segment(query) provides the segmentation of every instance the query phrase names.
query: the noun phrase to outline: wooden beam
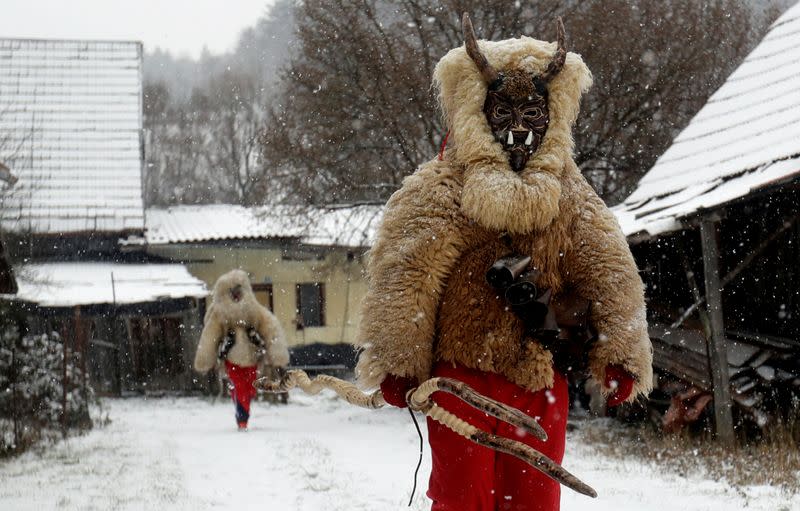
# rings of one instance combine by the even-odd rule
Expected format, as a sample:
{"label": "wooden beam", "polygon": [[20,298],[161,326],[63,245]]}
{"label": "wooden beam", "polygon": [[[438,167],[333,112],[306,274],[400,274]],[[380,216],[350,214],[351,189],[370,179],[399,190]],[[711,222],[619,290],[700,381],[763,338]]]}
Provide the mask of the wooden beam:
{"label": "wooden beam", "polygon": [[88,341],[87,337],[88,329],[81,315],[81,306],[76,306],[74,313],[74,322],[75,348],[80,357],[81,382],[82,386],[81,392],[83,396],[88,407],[88,395],[87,391],[88,381],[87,373]]}
{"label": "wooden beam", "polygon": [[707,218],[700,223],[700,231],[704,264],[705,287],[707,302],[707,311],[710,323],[710,336],[708,340],[708,349],[711,378],[713,385],[715,422],[717,439],[730,446],[735,440],[732,417],[730,389],[721,290],[722,288],[719,269],[719,246],[717,226],[717,219]]}
{"label": "wooden beam", "polygon": [[62,414],[62,435],[65,439],[67,435],[67,421],[68,417],[67,404],[67,389],[69,384],[67,367],[68,361],[68,343],[69,337],[66,330],[66,326],[62,324],[62,346],[63,350],[62,355],[63,355],[62,378]]}

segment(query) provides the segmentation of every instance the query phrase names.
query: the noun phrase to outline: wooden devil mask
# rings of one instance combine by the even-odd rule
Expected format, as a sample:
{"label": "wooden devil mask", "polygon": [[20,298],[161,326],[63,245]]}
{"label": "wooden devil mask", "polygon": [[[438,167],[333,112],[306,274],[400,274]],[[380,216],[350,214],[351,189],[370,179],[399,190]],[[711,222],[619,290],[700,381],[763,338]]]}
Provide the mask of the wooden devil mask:
{"label": "wooden devil mask", "polygon": [[557,18],[557,49],[552,59],[543,73],[535,75],[522,69],[514,69],[499,71],[493,67],[479,49],[471,21],[467,13],[464,13],[462,21],[466,51],[478,68],[488,87],[483,109],[484,114],[496,141],[501,144],[508,156],[511,169],[516,172],[522,171],[543,140],[550,121],[547,84],[563,69],[566,57],[564,29],[561,18]]}

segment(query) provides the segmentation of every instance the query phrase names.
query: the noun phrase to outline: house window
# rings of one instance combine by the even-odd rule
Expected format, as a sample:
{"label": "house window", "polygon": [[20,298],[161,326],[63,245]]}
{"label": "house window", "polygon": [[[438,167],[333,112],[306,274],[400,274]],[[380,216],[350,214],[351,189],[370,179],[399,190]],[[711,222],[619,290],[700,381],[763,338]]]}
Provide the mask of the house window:
{"label": "house window", "polygon": [[297,328],[324,326],[324,283],[302,283],[296,285],[297,307]]}
{"label": "house window", "polygon": [[258,302],[266,307],[271,311],[274,312],[273,285],[272,283],[253,283],[251,287],[255,295]]}

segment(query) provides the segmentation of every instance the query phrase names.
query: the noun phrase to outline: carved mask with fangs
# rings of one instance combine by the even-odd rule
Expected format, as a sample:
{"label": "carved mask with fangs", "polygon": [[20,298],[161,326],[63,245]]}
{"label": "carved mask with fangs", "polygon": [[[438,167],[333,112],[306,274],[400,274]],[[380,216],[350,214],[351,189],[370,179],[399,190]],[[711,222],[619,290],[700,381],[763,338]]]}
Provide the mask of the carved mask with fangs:
{"label": "carved mask with fangs", "polygon": [[511,169],[516,172],[521,172],[532,155],[537,151],[547,131],[550,120],[547,85],[563,68],[566,56],[563,24],[560,17],[557,21],[558,45],[554,56],[544,72],[536,76],[517,68],[506,71],[497,71],[487,60],[478,47],[474,32],[469,16],[465,13],[463,19],[463,27],[467,52],[477,66],[488,86],[483,112],[496,141],[501,144],[508,156]]}

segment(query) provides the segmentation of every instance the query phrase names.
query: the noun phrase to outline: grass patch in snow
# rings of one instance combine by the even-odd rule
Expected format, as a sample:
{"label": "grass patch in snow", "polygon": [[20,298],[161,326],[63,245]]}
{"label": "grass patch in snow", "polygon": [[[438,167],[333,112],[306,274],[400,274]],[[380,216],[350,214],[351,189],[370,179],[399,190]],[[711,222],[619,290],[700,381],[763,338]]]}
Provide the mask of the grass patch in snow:
{"label": "grass patch in snow", "polygon": [[664,434],[648,424],[625,425],[611,419],[591,419],[572,422],[576,429],[575,435],[604,454],[619,459],[634,459],[653,464],[687,478],[700,477],[726,481],[735,488],[751,486],[769,486],[778,487],[788,495],[800,494],[800,445],[797,440],[800,433],[800,422],[793,425],[778,424],[772,427],[767,437],[731,447],[722,446],[707,435],[698,435],[685,432],[674,434]]}

